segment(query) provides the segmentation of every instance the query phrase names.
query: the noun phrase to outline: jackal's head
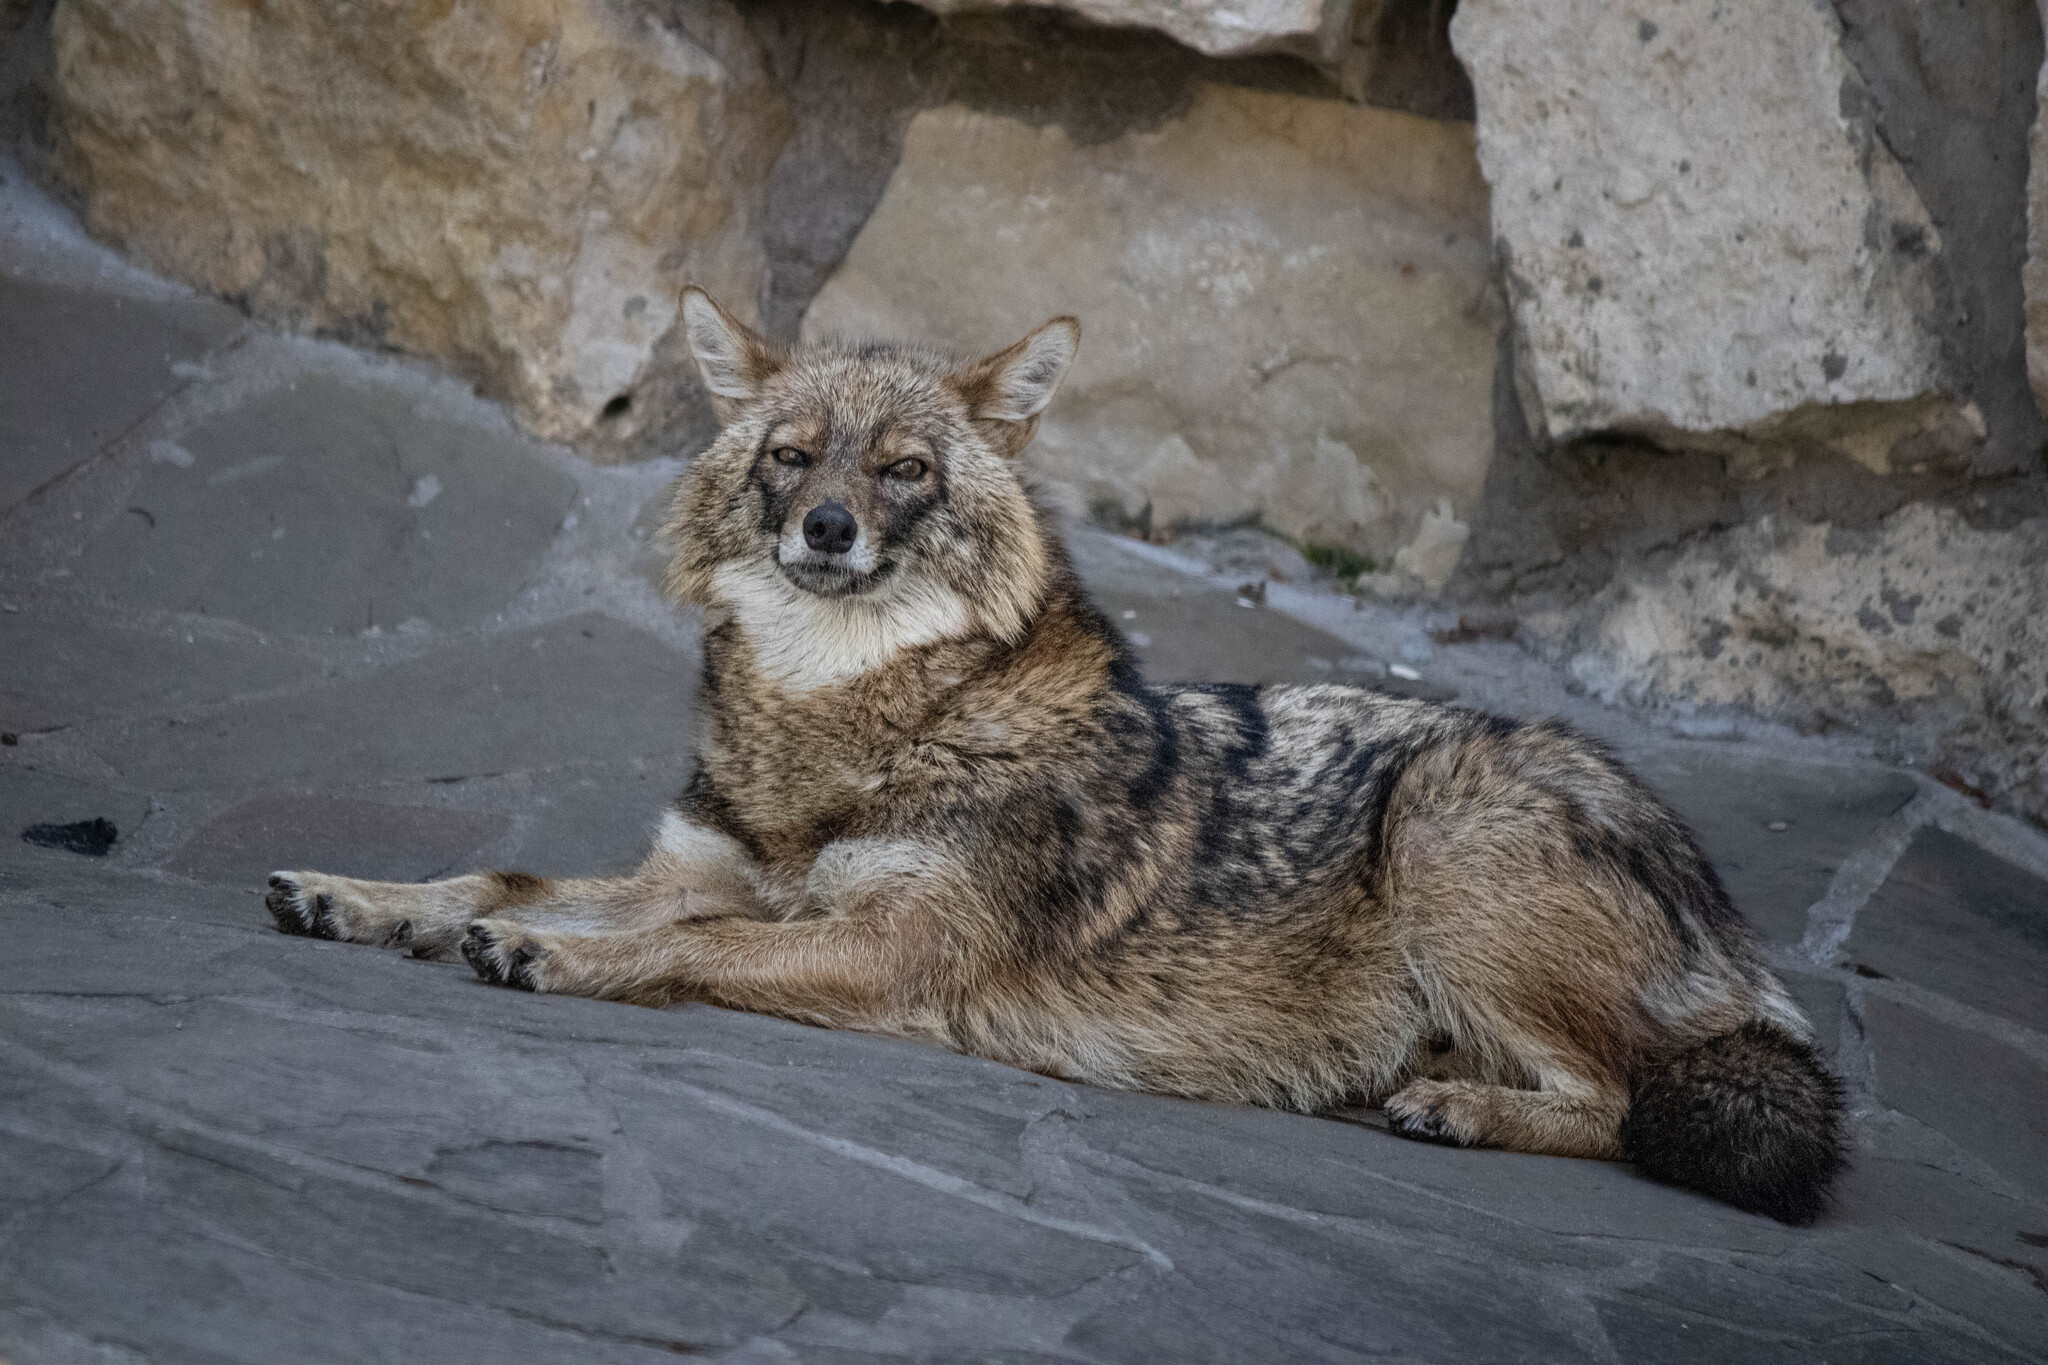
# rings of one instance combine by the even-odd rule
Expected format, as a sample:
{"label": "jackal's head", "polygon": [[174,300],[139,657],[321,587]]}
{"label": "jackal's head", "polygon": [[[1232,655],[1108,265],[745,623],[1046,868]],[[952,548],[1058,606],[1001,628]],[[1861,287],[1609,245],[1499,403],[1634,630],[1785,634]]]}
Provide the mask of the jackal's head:
{"label": "jackal's head", "polygon": [[678,550],[667,579],[671,595],[737,616],[763,671],[796,689],[843,681],[917,645],[980,634],[1014,642],[1040,606],[1049,572],[1045,536],[1013,461],[1028,443],[1076,348],[1080,329],[1073,318],[1055,318],[1004,352],[973,362],[918,346],[827,344],[786,349],[754,334],[701,290],[690,289],[682,302],[688,341],[708,388],[723,431],[682,479],[667,529]]}

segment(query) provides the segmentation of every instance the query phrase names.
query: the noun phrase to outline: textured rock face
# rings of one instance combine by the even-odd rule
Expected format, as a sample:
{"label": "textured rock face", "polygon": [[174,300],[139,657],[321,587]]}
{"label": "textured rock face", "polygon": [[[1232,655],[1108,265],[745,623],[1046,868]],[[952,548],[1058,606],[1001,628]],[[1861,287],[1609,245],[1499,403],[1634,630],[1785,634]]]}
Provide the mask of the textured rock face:
{"label": "textured rock face", "polygon": [[[1032,451],[1036,467],[1095,507],[1161,527],[1260,518],[1283,533],[1391,559],[1447,501],[1450,522],[1478,496],[1493,443],[1488,401],[1498,326],[1487,276],[1486,200],[1467,127],[1330,101],[1205,85],[1184,115],[1156,129],[1083,146],[1062,130],[951,106],[918,115],[881,203],[807,315],[805,333],[934,337],[967,349],[995,349],[1055,313],[1078,313],[1085,329],[1079,357]],[[1449,572],[1440,551],[1417,565]]]}
{"label": "textured rock face", "polygon": [[1571,671],[1591,691],[1607,699],[1679,698],[1690,703],[1739,706],[1824,727],[1845,726],[1898,734],[1904,755],[2044,820],[2048,813],[2048,519],[2025,520],[2010,530],[1974,529],[1956,512],[1915,503],[1865,529],[1789,524],[1767,516],[1722,536],[1702,538],[1660,565],[1628,568],[1593,600],[1571,639]]}
{"label": "textured rock face", "polygon": [[[1466,0],[1451,27],[1478,91],[1479,134],[1512,311],[1513,382],[1501,385],[1496,455],[1459,584],[1516,600],[1530,637],[1567,659],[1579,681],[1601,697],[1751,709],[1805,726],[1862,728],[1882,745],[2040,819],[2048,815],[2040,617],[2048,598],[2040,421],[2026,387],[2044,385],[2043,133],[2034,120],[2042,36],[2032,0],[1992,0],[1963,8],[1902,0],[1706,8],[1675,3],[1517,5]],[[2035,167],[2029,317],[2019,310],[2023,167],[2031,124]]]}
{"label": "textured rock face", "polygon": [[1533,429],[1550,441],[1617,429],[1681,443],[1711,433],[1833,442],[1866,464],[1965,453],[1984,437],[1982,418],[1950,392],[1931,312],[1941,236],[1897,161],[1863,121],[1844,117],[1861,90],[1830,8],[1804,0],[1725,8],[1652,0],[1619,9],[1601,0],[1560,0],[1540,5],[1468,0],[1453,19],[1452,38],[1478,92],[1480,157],[1494,194],[1494,227],[1504,251],[1515,324],[1522,402]]}
{"label": "textured rock face", "polygon": [[[1096,24],[1157,30],[1209,56],[1226,56],[1276,50],[1329,53],[1347,37],[1354,0],[1053,0],[1058,7]],[[1040,3],[1044,0],[913,0],[922,7],[944,15]]]}
{"label": "textured rock face", "polygon": [[73,0],[54,19],[59,170],[84,196],[92,230],[126,245],[158,268],[245,303],[257,314],[444,358],[513,404],[536,431],[559,440],[585,437],[605,422],[623,435],[676,400],[656,391],[681,284],[701,280],[743,308],[757,295],[762,269],[756,229],[758,191],[788,127],[735,15],[715,0],[670,7],[671,23],[621,0],[521,0],[456,8],[423,0],[281,0],[257,6],[221,0]]}

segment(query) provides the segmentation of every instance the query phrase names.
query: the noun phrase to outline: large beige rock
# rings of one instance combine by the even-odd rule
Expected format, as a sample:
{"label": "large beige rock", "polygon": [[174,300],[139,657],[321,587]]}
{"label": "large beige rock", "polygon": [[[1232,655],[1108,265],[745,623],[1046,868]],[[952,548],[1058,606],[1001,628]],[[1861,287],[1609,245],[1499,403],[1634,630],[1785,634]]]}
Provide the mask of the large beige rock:
{"label": "large beige rock", "polygon": [[1493,193],[1493,222],[1507,269],[1524,406],[1534,430],[1553,441],[1599,431],[1630,431],[1677,443],[1708,432],[1832,441],[1874,469],[1954,454],[1983,438],[1981,418],[1947,398],[1929,274],[1941,249],[1940,236],[1896,160],[1865,123],[1843,115],[1859,80],[1844,57],[1834,11],[1812,0],[1710,6],[1683,0],[1543,0],[1463,0],[1452,23],[1452,39],[1476,86],[1480,158]]}
{"label": "large beige rock", "polygon": [[[969,350],[993,350],[1054,313],[1075,312],[1084,328],[1080,352],[1029,458],[1044,475],[1078,490],[1079,500],[1162,526],[1260,519],[1298,539],[1342,545],[1387,561],[1421,532],[1425,514],[1454,522],[1476,500],[1491,454],[1490,391],[1498,324],[1488,280],[1486,201],[1468,127],[1331,101],[1203,86],[1186,115],[1156,130],[1079,146],[1062,130],[949,106],[918,115],[882,201],[806,318],[805,333],[938,338]],[[1417,561],[1434,576],[1456,559],[1439,549]],[[1446,528],[1432,523],[1432,546],[1442,546]]]}
{"label": "large beige rock", "polygon": [[2048,520],[2024,520],[2011,529],[1972,526],[1956,511],[1915,502],[1868,528],[1789,524],[1769,517],[1721,535],[1694,539],[1671,561],[1629,566],[1570,622],[1530,620],[1538,637],[1562,627],[1575,676],[1589,691],[1606,699],[1734,706],[1825,728],[1854,727],[1894,739],[1914,758],[2042,821],[2048,816]]}
{"label": "large beige rock", "polygon": [[630,427],[652,404],[629,401],[665,346],[683,283],[700,280],[741,308],[755,298],[764,269],[755,231],[760,187],[790,124],[736,16],[719,0],[684,0],[686,32],[623,0],[510,0],[453,5],[437,0],[67,0],[55,13],[55,118],[61,172],[84,197],[89,226],[167,272],[247,303],[257,313],[445,359],[510,401],[534,430],[560,440],[588,435],[612,403],[617,426]]}
{"label": "large beige rock", "polygon": [[[1228,56],[1275,50],[1316,54],[1332,52],[1348,37],[1353,0],[1051,0],[1053,6],[1100,25],[1157,30],[1209,56]],[[914,0],[918,5],[943,15],[1006,8],[1021,4],[1044,5],[1048,0]]]}

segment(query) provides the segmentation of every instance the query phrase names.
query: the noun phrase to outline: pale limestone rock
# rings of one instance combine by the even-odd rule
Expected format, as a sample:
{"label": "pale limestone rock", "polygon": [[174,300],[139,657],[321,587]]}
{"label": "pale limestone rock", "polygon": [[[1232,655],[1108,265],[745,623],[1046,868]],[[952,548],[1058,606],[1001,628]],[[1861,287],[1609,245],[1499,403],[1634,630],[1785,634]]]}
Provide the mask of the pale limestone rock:
{"label": "pale limestone rock", "polygon": [[[1208,56],[1231,56],[1274,50],[1313,54],[1331,53],[1348,37],[1353,0],[1050,0],[1052,5],[1099,25],[1157,30]],[[1008,8],[1020,4],[1044,5],[1048,0],[913,0],[922,7],[943,15]]]}
{"label": "pale limestone rock", "polygon": [[974,352],[998,348],[1053,314],[1075,312],[1084,324],[1080,352],[1029,458],[1040,472],[1079,491],[1079,503],[1150,516],[1155,527],[1261,518],[1281,533],[1390,559],[1443,498],[1462,516],[1477,498],[1493,448],[1489,400],[1498,322],[1488,278],[1486,200],[1467,127],[1336,102],[1209,85],[1179,120],[1104,143],[1078,146],[1064,131],[952,106],[921,113],[910,125],[901,162],[875,212],[806,317],[805,333],[934,338]]}
{"label": "pale limestone rock", "polygon": [[[1929,276],[1941,243],[1925,209],[1884,143],[1842,111],[1858,80],[1841,50],[1839,25],[1828,5],[1799,0],[1711,6],[1679,0],[1640,0],[1621,8],[1602,0],[1464,0],[1452,23],[1453,43],[1476,85],[1480,158],[1493,193],[1493,223],[1506,267],[1516,333],[1518,382],[1531,427],[1550,441],[1601,431],[1632,431],[1677,444],[1712,432],[1774,436],[1774,425],[1803,421],[1802,438],[1846,436],[1871,464],[1869,424],[1898,423],[1882,404],[1947,402]],[[1965,417],[1909,421],[1908,442],[1934,427],[1967,447],[1973,423]]]}
{"label": "pale limestone rock", "polygon": [[1469,526],[1454,516],[1448,499],[1439,499],[1437,507],[1424,513],[1414,540],[1397,551],[1394,557],[1394,567],[1397,572],[1412,575],[1433,592],[1441,589],[1454,570],[1470,533]]}
{"label": "pale limestone rock", "polygon": [[[1852,726],[1897,736],[1909,758],[1952,767],[1961,778],[2041,820],[2048,813],[2048,609],[2048,520],[2026,520],[2009,530],[1971,527],[1956,511],[1915,502],[1868,529],[1785,524],[1768,517],[1718,536],[1694,539],[1672,562],[1626,568],[1558,640],[1578,681],[1601,699],[1738,707],[1820,726]],[[1548,632],[1544,620],[1529,621],[1539,639]]]}
{"label": "pale limestone rock", "polygon": [[1426,590],[1421,581],[1412,574],[1401,571],[1366,571],[1357,575],[1353,583],[1354,590],[1363,595],[1402,601],[1422,596]]}
{"label": "pale limestone rock", "polygon": [[[696,280],[743,309],[757,294],[764,267],[757,238],[758,190],[791,124],[737,17],[718,0],[690,0],[688,34],[624,0],[510,0],[458,6],[419,0],[68,0],[54,16],[58,169],[83,196],[90,228],[159,268],[277,318],[444,359],[509,401],[537,432],[561,440],[586,436],[617,397],[632,394],[668,341],[681,285]],[[638,420],[632,404],[615,430]]]}

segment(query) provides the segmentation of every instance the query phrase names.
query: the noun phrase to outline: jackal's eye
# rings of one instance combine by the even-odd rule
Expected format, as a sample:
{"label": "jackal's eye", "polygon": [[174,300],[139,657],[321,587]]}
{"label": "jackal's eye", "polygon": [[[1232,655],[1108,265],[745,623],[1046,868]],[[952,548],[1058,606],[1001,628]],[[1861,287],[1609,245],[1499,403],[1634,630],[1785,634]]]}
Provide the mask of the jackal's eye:
{"label": "jackal's eye", "polygon": [[777,448],[772,453],[772,457],[777,463],[788,467],[799,468],[809,467],[812,458],[808,453],[796,448],[786,446]]}
{"label": "jackal's eye", "polygon": [[913,457],[897,461],[885,467],[881,472],[886,477],[909,481],[914,481],[923,477],[929,466],[924,460]]}

